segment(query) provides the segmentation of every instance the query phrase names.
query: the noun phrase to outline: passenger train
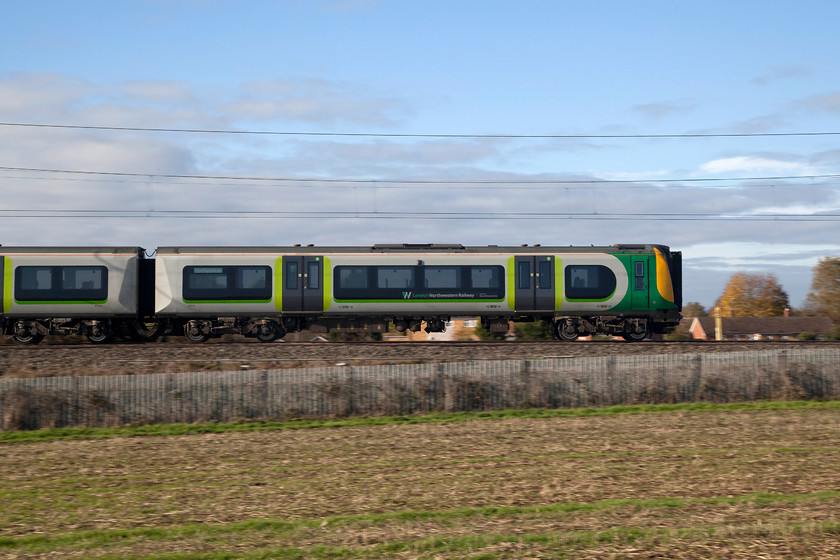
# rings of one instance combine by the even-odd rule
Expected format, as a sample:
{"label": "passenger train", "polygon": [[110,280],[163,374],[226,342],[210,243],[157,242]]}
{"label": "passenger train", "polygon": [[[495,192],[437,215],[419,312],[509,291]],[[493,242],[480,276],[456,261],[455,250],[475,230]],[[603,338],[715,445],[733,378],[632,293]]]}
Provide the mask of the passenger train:
{"label": "passenger train", "polygon": [[142,340],[154,339],[165,330],[182,332],[188,341],[198,343],[230,332],[270,342],[304,329],[314,332],[385,332],[389,330],[441,332],[452,316],[479,316],[483,326],[493,332],[507,332],[510,321],[550,320],[556,339],[570,341],[584,335],[607,334],[637,342],[678,323],[681,317],[681,253],[662,245],[568,246],[470,246],[439,244],[393,244],[368,247],[160,247],[150,259],[141,247],[0,247],[0,332],[21,343],[38,344],[46,335],[79,334],[98,344],[108,342],[118,335],[129,335]]}

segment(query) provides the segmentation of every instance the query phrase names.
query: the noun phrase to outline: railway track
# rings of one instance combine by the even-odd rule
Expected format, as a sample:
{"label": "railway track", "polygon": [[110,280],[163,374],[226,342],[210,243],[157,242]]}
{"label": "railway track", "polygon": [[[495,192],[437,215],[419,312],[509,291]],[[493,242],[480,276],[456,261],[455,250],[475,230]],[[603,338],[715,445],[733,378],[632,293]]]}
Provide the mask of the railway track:
{"label": "railway track", "polygon": [[341,364],[352,365],[479,360],[532,359],[546,357],[578,357],[615,355],[729,352],[766,349],[840,346],[840,341],[813,342],[779,341],[735,342],[652,342],[630,343],[620,341],[562,342],[550,341],[488,342],[374,342],[328,343],[304,342],[263,344],[248,342],[225,342],[201,344],[172,343],[91,345],[44,344],[36,346],[0,345],[0,377],[35,377],[161,373],[187,371],[217,371],[249,368],[258,369],[283,368]]}

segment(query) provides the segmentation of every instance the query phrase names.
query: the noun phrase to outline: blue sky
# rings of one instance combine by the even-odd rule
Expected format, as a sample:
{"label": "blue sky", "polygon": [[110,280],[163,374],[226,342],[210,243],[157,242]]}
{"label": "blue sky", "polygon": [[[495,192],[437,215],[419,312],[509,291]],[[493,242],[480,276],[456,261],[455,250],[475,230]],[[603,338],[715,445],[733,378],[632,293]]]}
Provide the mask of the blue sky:
{"label": "blue sky", "polygon": [[[98,244],[161,245],[314,243],[324,245],[402,242],[589,244],[656,242],[684,251],[686,300],[711,305],[735,271],[773,272],[798,307],[803,303],[817,258],[840,255],[839,223],[826,214],[840,214],[840,176],[840,151],[840,135],[671,138],[616,138],[639,135],[840,132],[840,64],[836,35],[840,3],[829,1],[519,1],[383,1],[369,0],[3,2],[4,28],[0,42],[0,122],[117,127],[324,133],[328,135],[201,134],[0,126],[0,243],[11,245]],[[337,133],[396,135],[465,135],[469,137],[330,136]],[[430,213],[458,212],[462,219],[431,219]],[[488,138],[475,135],[544,136],[540,138]],[[96,172],[92,174],[37,172],[32,169]],[[765,219],[782,214],[800,216],[796,221]],[[675,219],[690,212],[704,215],[703,220]],[[435,181],[427,184],[393,183],[399,179]],[[67,217],[65,210],[89,212],[82,217]],[[526,220],[535,211],[555,214]],[[201,212],[173,217],[168,211]],[[116,209],[135,213],[115,218]],[[255,217],[256,210],[279,214]]]}

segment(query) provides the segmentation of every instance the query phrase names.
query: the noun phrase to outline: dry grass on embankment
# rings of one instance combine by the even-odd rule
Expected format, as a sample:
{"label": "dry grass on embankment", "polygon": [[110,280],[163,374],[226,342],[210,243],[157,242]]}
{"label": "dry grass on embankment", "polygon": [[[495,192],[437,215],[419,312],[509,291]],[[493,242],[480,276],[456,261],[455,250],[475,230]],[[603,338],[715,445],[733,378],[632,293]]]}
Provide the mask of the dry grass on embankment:
{"label": "dry grass on embankment", "polygon": [[712,410],[703,412],[676,412],[390,425],[68,441],[60,440],[0,443],[0,558],[152,557],[157,558],[697,558],[829,558],[840,549],[840,411],[836,403],[810,403],[783,409]]}

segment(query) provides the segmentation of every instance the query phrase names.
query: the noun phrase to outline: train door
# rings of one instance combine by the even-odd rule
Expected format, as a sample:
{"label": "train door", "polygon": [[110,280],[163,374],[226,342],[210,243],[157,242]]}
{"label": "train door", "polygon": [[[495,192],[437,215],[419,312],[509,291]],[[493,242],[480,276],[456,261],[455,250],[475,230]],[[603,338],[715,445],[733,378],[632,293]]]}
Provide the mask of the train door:
{"label": "train door", "polygon": [[632,260],[632,266],[633,276],[631,294],[631,305],[633,309],[647,309],[649,306],[649,259],[646,257],[634,257]]}
{"label": "train door", "polygon": [[319,256],[283,256],[282,261],[282,312],[318,312],[323,311],[323,294],[324,286],[323,277],[324,273],[323,258]]}
{"label": "train door", "polygon": [[515,256],[514,260],[515,288],[514,292],[515,300],[515,311],[540,311],[553,312],[555,305],[555,299],[554,256]]}

